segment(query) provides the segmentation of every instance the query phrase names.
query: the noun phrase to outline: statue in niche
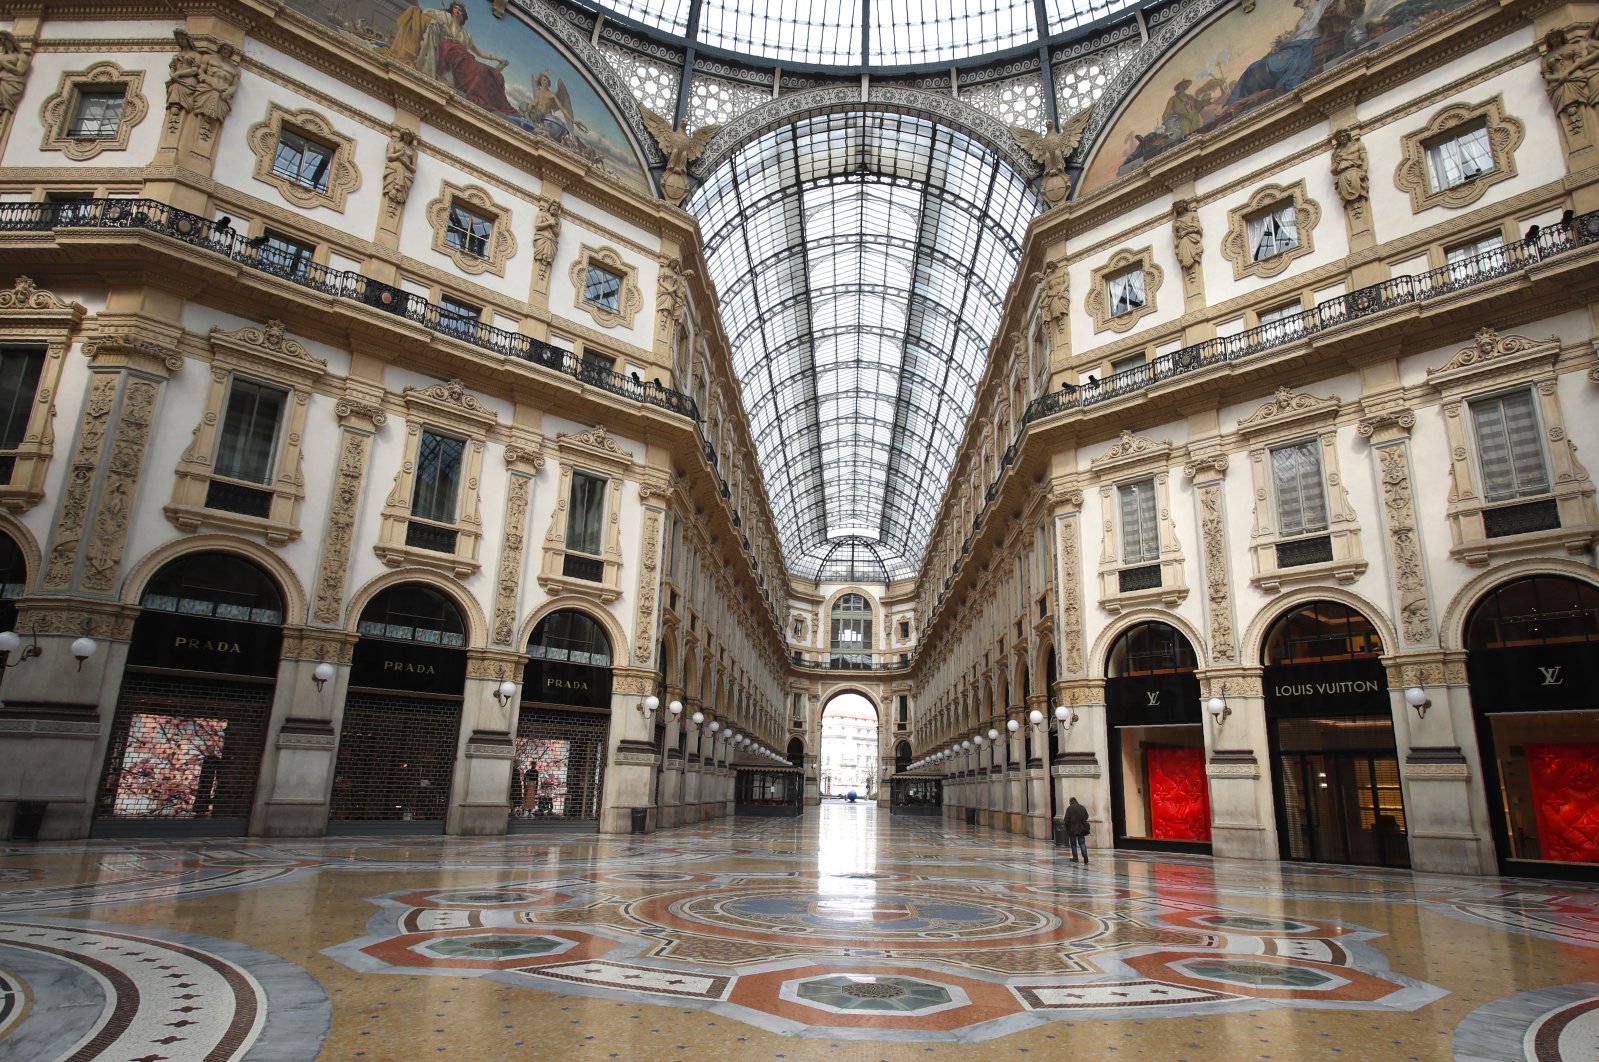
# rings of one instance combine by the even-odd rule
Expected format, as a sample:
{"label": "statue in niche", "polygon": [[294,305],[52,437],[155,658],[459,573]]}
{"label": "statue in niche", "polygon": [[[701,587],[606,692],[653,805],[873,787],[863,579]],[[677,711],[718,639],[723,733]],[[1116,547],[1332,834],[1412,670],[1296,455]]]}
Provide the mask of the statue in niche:
{"label": "statue in niche", "polygon": [[1024,127],[1012,126],[1011,131],[1014,138],[1044,170],[1040,180],[1040,192],[1048,207],[1053,208],[1064,202],[1071,192],[1071,181],[1065,171],[1068,160],[1080,142],[1091,114],[1090,108],[1071,116],[1064,124],[1054,124],[1041,133]]}
{"label": "statue in niche", "polygon": [[1335,132],[1332,159],[1332,168],[1336,190],[1353,217],[1360,217],[1369,196],[1368,156],[1356,130],[1352,128],[1342,128]]}
{"label": "statue in niche", "polygon": [[385,199],[395,208],[403,207],[414,183],[417,164],[416,132],[407,128],[396,129],[391,137],[386,148],[382,190]]}
{"label": "statue in niche", "polygon": [[20,43],[11,32],[0,30],[0,118],[16,111],[22,97],[31,63],[31,55],[23,49]]}
{"label": "statue in niche", "polygon": [[547,276],[557,253],[558,241],[562,223],[562,207],[560,201],[552,199],[545,201],[535,221],[532,244],[532,254],[541,280]]}
{"label": "statue in niche", "polygon": [[673,205],[678,207],[687,196],[690,186],[688,166],[702,155],[709,141],[721,128],[720,124],[704,125],[690,134],[680,126],[674,127],[669,120],[646,107],[641,106],[640,111],[646,126],[655,139],[666,160],[662,183],[662,196]]}

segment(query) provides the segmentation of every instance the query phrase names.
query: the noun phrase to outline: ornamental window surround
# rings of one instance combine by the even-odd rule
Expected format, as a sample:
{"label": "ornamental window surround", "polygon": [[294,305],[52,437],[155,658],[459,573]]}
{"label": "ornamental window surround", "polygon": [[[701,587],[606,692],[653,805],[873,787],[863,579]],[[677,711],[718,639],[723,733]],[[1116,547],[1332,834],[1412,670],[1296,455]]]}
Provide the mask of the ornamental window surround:
{"label": "ornamental window surround", "polygon": [[1093,271],[1085,305],[1094,323],[1094,331],[1126,332],[1133,328],[1139,320],[1156,310],[1156,297],[1165,273],[1154,261],[1153,248],[1146,247],[1137,251],[1126,249],[1118,251],[1103,265]]}
{"label": "ornamental window surround", "polygon": [[29,278],[19,277],[10,289],[0,289],[0,398],[3,402],[4,434],[0,441],[0,507],[14,513],[25,512],[43,499],[45,477],[54,449],[53,417],[54,402],[67,350],[87,311],[81,304],[62,301],[48,291],[37,289]]}
{"label": "ornamental window surround", "polygon": [[274,103],[269,105],[265,119],[251,127],[245,140],[255,158],[254,179],[273,186],[286,201],[303,208],[324,207],[342,213],[349,194],[359,188],[362,176],[355,163],[355,142],[337,131],[331,120],[310,109],[290,111]]}
{"label": "ornamental window surround", "polygon": [[126,71],[113,62],[103,61],[83,70],[63,72],[57,92],[46,100],[41,111],[43,134],[41,150],[61,152],[74,161],[85,161],[107,150],[126,150],[133,129],[147,114],[148,104],[142,93],[144,71]]}
{"label": "ornamental window surround", "polygon": [[1450,487],[1446,517],[1452,535],[1451,555],[1471,566],[1484,566],[1496,555],[1558,545],[1573,553],[1584,553],[1599,536],[1599,511],[1595,507],[1595,489],[1568,438],[1555,370],[1562,346],[1557,336],[1538,341],[1485,328],[1478,331],[1475,345],[1460,350],[1442,367],[1428,369],[1428,384],[1442,395],[1445,428],[1450,450]]}
{"label": "ornamental window surround", "polygon": [[517,242],[512,230],[512,215],[510,209],[496,203],[485,188],[475,185],[458,186],[442,180],[440,194],[427,205],[425,213],[433,232],[432,249],[448,258],[464,272],[473,275],[488,273],[504,277],[507,263],[517,250]]}
{"label": "ornamental window surround", "polygon": [[[632,456],[598,427],[578,434],[559,433],[554,442],[560,467],[560,479],[550,523],[545,535],[539,582],[548,594],[575,593],[609,603],[621,596],[620,572],[622,563],[620,526],[623,482],[636,476]],[[690,630],[696,625],[691,615]]]}
{"label": "ornamental window surround", "polygon": [[583,244],[568,274],[574,291],[574,307],[587,313],[600,325],[607,328],[632,328],[643,303],[643,294],[638,282],[638,267],[627,263],[618,251],[610,247],[593,247]]}
{"label": "ornamental window surround", "polygon": [[1458,209],[1478,201],[1490,186],[1517,175],[1515,152],[1525,138],[1525,124],[1504,112],[1503,97],[1496,96],[1476,104],[1454,103],[1437,112],[1425,127],[1405,135],[1401,141],[1402,159],[1394,174],[1395,186],[1409,194],[1413,213],[1439,206]]}
{"label": "ornamental window surround", "polygon": [[1222,256],[1232,264],[1235,281],[1248,277],[1267,279],[1283,273],[1294,260],[1314,251],[1314,232],[1321,218],[1321,207],[1309,196],[1304,180],[1288,185],[1267,184],[1258,189],[1241,205],[1229,211],[1227,232],[1221,243]]}
{"label": "ornamental window surround", "polygon": [[480,483],[487,437],[498,425],[497,416],[457,380],[421,388],[407,387],[403,393],[407,431],[402,462],[382,511],[376,554],[390,567],[422,565],[464,577],[478,571],[482,532]]}
{"label": "ornamental window surround", "polygon": [[1099,569],[1099,606],[1114,615],[1128,608],[1157,603],[1173,608],[1188,596],[1181,550],[1172,516],[1169,483],[1173,449],[1170,441],[1157,441],[1126,432],[1103,455],[1089,463],[1089,475],[1100,484],[1102,542]]}
{"label": "ornamental window surround", "polygon": [[1297,583],[1352,582],[1369,567],[1361,549],[1360,528],[1343,484],[1337,445],[1337,420],[1341,405],[1337,398],[1324,399],[1280,388],[1274,397],[1238,423],[1238,432],[1248,441],[1254,504],[1251,538],[1252,584],[1270,594]]}
{"label": "ornamental window surround", "polygon": [[264,326],[248,326],[232,331],[213,329],[210,335],[211,375],[200,421],[176,468],[173,495],[164,512],[172,524],[185,531],[215,528],[260,535],[271,545],[281,544],[300,537],[300,511],[304,500],[303,437],[312,389],[328,368],[299,342],[286,335],[280,322],[270,321]]}

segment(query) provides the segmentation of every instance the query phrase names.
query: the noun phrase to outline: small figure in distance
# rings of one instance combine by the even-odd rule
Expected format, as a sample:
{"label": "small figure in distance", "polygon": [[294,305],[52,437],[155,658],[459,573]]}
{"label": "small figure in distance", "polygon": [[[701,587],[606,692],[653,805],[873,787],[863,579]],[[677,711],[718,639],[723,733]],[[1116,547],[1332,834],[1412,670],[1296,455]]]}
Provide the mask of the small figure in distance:
{"label": "small figure in distance", "polygon": [[1080,851],[1081,861],[1085,866],[1089,861],[1086,839],[1090,832],[1089,817],[1086,807],[1080,804],[1075,797],[1071,797],[1064,814],[1066,831],[1072,862],[1077,863]]}

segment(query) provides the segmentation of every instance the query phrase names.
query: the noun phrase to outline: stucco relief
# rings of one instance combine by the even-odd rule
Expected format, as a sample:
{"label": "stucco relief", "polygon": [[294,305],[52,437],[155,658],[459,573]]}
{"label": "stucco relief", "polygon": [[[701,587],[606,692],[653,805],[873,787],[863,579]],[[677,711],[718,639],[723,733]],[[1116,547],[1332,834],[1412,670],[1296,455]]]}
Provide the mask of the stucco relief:
{"label": "stucco relief", "polygon": [[112,591],[125,544],[131,513],[160,387],[154,380],[132,378],[126,386],[108,461],[105,480],[93,522],[94,529],[85,554],[85,564],[80,584],[83,588],[103,592]]}
{"label": "stucco relief", "polygon": [[1230,593],[1230,579],[1226,555],[1227,540],[1224,528],[1221,481],[1217,480],[1200,487],[1198,493],[1203,544],[1203,559],[1209,622],[1209,635],[1212,661],[1233,661],[1236,657],[1235,640]]}
{"label": "stucco relief", "polygon": [[[332,504],[327,526],[322,561],[316,584],[316,602],[313,613],[315,620],[327,624],[337,624],[342,614],[346,580],[353,543],[353,531],[371,437],[370,433],[344,428],[341,433],[340,453]],[[342,411],[351,404],[347,400],[340,403],[341,416],[352,415]]]}
{"label": "stucco relief", "polygon": [[102,450],[110,427],[109,420],[118,389],[119,377],[112,373],[97,373],[89,387],[89,394],[80,419],[78,438],[57,520],[43,582],[46,588],[66,588],[70,584],[82,533],[89,525],[89,503]]}
{"label": "stucco relief", "polygon": [[1432,623],[1416,523],[1410,479],[1411,475],[1406,445],[1400,441],[1377,450],[1384,501],[1384,511],[1391,543],[1404,640],[1410,644],[1424,643],[1432,637]]}
{"label": "stucco relief", "polygon": [[494,610],[493,641],[495,645],[514,646],[517,614],[517,600],[526,543],[526,526],[532,480],[530,476],[512,472],[509,481]]}
{"label": "stucco relief", "polygon": [[643,532],[643,543],[635,633],[634,661],[643,663],[651,660],[654,638],[654,620],[658,580],[656,576],[660,552],[659,542],[661,519],[659,511],[651,507],[646,509],[646,517]]}

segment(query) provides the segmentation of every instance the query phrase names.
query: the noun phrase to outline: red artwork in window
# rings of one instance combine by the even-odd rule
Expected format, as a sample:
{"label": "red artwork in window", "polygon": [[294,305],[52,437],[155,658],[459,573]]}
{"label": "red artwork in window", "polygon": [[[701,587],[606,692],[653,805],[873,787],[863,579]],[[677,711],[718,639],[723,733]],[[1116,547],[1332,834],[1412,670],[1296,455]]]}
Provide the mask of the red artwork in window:
{"label": "red artwork in window", "polygon": [[1151,837],[1158,839],[1190,841],[1210,841],[1208,790],[1203,749],[1186,747],[1151,747],[1146,749],[1151,818]]}
{"label": "red artwork in window", "polygon": [[1599,744],[1527,744],[1525,748],[1542,858],[1546,860],[1569,862],[1599,862]]}

